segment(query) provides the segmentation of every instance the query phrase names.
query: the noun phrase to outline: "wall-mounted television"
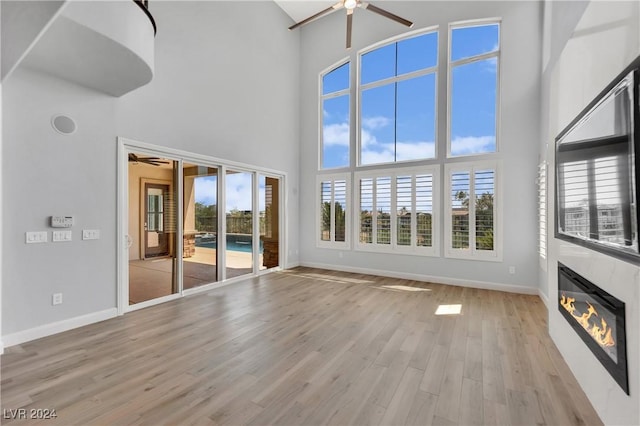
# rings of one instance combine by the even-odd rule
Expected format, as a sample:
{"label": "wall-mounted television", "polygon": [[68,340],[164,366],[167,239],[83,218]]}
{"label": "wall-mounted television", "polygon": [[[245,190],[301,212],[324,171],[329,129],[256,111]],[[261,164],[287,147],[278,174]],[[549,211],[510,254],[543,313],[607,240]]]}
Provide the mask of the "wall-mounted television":
{"label": "wall-mounted television", "polygon": [[639,87],[640,77],[640,57],[618,75],[557,137],[555,148],[556,203],[555,216],[556,220],[555,237],[635,263],[640,263],[638,201],[640,197],[637,171],[639,166],[637,155],[640,141]]}

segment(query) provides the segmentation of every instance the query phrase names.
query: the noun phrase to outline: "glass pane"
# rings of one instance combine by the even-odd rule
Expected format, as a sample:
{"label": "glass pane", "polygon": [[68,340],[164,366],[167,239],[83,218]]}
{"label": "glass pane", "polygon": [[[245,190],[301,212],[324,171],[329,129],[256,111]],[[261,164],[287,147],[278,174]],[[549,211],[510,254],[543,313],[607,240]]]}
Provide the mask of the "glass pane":
{"label": "glass pane", "polygon": [[413,160],[435,158],[435,102],[436,81],[435,74],[429,74],[424,76],[403,81],[397,83],[397,107],[396,130],[396,161]]}
{"label": "glass pane", "polygon": [[454,61],[461,59],[496,51],[499,49],[499,24],[492,24],[488,25],[456,28],[452,29],[451,36],[451,60]]}
{"label": "glass pane", "polygon": [[395,115],[395,84],[390,84],[363,91],[362,93],[361,112],[361,138],[360,145],[362,165],[386,163],[395,162],[395,131],[394,127]]}
{"label": "glass pane", "polygon": [[349,115],[350,106],[349,103],[350,95],[345,95],[334,98],[323,100],[323,124],[322,147],[322,168],[349,167],[349,162],[350,132]]}
{"label": "glass pane", "polygon": [[184,163],[183,172],[183,220],[184,224],[183,239],[183,287],[187,289],[218,281],[217,266],[218,218],[218,206],[217,202],[218,188],[218,169],[194,164]]}
{"label": "glass pane", "polygon": [[413,197],[412,182],[412,176],[398,176],[396,179],[397,208],[396,212],[397,218],[397,246],[410,246],[412,242],[411,234],[412,202]]}
{"label": "glass pane", "polygon": [[228,170],[226,174],[226,183],[225,188],[226,206],[225,210],[226,220],[226,254],[225,263],[227,279],[251,273],[253,272],[253,206],[252,173],[246,172],[240,172]]}
{"label": "glass pane", "polygon": [[588,179],[588,166],[587,161],[576,161],[561,164],[560,172],[564,185],[564,204],[560,211],[564,210],[564,221],[565,223],[564,232],[572,234],[584,238],[588,238],[590,234],[589,195]]}
{"label": "glass pane", "polygon": [[260,248],[259,246],[260,259],[259,266],[261,270],[279,266],[279,178],[259,176],[260,206]]}
{"label": "glass pane", "polygon": [[436,66],[438,53],[438,39],[437,32],[430,33],[404,40],[397,43],[397,75],[400,75]]}
{"label": "glass pane", "polygon": [[361,84],[365,84],[396,76],[396,44],[392,43],[364,54],[361,58]]}
{"label": "glass pane", "polygon": [[330,181],[326,181],[321,183],[321,233],[320,237],[322,241],[331,241],[331,220],[332,182]]}
{"label": "glass pane", "polygon": [[451,204],[452,226],[451,233],[452,248],[457,249],[469,249],[469,205],[470,183],[470,174],[467,172],[458,172],[451,175]]}
{"label": "glass pane", "polygon": [[376,205],[377,213],[376,217],[377,233],[377,244],[391,244],[391,221],[390,217],[391,211],[391,177],[380,177],[376,179]]}
{"label": "glass pane", "polygon": [[450,122],[451,144],[451,156],[496,152],[496,117],[497,83],[497,58],[490,58],[485,60],[473,62],[453,68],[452,75],[451,116]]}
{"label": "glass pane", "polygon": [[491,170],[476,171],[474,175],[475,211],[476,233],[476,250],[494,250],[494,186],[495,172]]}
{"label": "glass pane", "polygon": [[416,184],[415,192],[416,196],[416,218],[417,226],[416,245],[420,247],[432,247],[432,227],[433,205],[433,175],[429,174],[425,175],[419,175],[415,176]]}
{"label": "glass pane", "polygon": [[128,235],[131,240],[129,251],[129,305],[134,304],[173,294],[179,291],[175,265],[175,258],[177,250],[176,232],[177,226],[176,198],[177,176],[177,162],[171,160],[139,153],[129,155],[128,172],[129,214],[129,224]]}
{"label": "glass pane", "polygon": [[360,234],[359,239],[360,243],[372,243],[372,238],[373,232],[372,228],[373,202],[373,178],[366,178],[360,180]]}
{"label": "glass pane", "polygon": [[325,74],[322,79],[322,91],[323,95],[335,92],[349,88],[350,84],[349,83],[350,77],[349,73],[350,69],[350,63],[345,63],[339,67]]}
{"label": "glass pane", "polygon": [[335,242],[344,242],[346,237],[346,180],[337,180],[334,184],[334,198],[335,230]]}

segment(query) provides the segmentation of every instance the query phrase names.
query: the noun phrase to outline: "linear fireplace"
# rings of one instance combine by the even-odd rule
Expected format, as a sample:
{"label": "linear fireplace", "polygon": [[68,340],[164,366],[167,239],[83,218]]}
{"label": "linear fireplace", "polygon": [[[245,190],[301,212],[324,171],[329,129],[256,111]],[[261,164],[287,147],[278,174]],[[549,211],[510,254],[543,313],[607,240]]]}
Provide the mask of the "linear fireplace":
{"label": "linear fireplace", "polygon": [[627,394],[629,394],[626,352],[625,317],[625,304],[621,301],[600,288],[561,263],[558,263],[558,309],[600,362]]}

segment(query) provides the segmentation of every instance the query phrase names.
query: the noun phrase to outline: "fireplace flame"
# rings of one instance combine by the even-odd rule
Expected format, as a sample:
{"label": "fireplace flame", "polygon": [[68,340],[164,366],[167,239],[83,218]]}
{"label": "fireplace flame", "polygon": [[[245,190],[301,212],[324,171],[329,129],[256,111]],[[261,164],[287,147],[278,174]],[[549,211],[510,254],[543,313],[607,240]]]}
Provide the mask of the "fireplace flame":
{"label": "fireplace flame", "polygon": [[562,293],[560,305],[571,314],[576,320],[592,337],[597,343],[603,347],[611,347],[615,345],[615,341],[612,336],[612,330],[607,323],[604,318],[600,318],[600,324],[592,324],[589,320],[593,317],[599,317],[597,310],[588,302],[586,302],[588,306],[587,312],[583,313],[577,312],[575,306],[574,307],[575,298],[567,297]]}

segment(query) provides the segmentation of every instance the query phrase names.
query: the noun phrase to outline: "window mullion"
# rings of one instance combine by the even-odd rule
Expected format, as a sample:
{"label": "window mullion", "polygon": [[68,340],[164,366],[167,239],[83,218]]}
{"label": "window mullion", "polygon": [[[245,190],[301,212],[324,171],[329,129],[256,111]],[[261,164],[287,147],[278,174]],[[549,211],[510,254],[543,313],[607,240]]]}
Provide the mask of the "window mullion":
{"label": "window mullion", "polygon": [[415,249],[417,246],[417,191],[416,174],[414,173],[411,177],[411,182],[412,186],[411,193],[412,191],[411,198],[412,198],[411,205],[411,218],[410,229],[411,235],[410,239],[411,243],[410,246]]}

